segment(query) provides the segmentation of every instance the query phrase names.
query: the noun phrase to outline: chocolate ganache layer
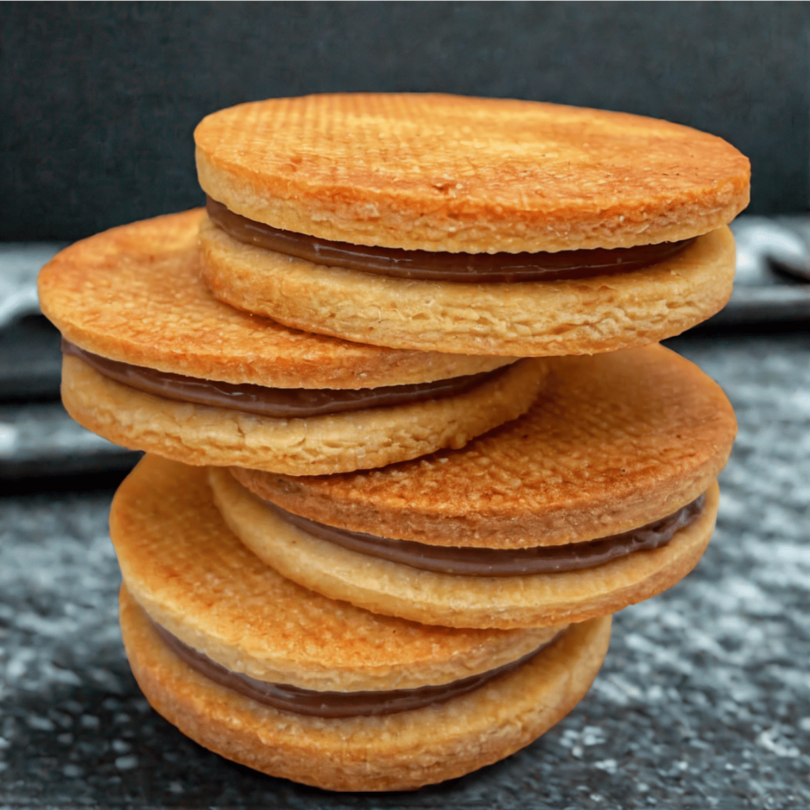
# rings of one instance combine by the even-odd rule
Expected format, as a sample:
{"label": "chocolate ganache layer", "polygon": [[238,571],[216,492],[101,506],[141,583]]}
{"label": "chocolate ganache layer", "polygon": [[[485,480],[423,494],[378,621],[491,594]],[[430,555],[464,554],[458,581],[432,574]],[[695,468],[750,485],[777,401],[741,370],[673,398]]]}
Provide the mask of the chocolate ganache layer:
{"label": "chocolate ganache layer", "polygon": [[220,407],[260,416],[279,418],[302,418],[375,408],[400,406],[463,394],[504,372],[508,366],[485,372],[425,383],[362,389],[286,389],[270,388],[252,384],[235,384],[189,377],[116,361],[90,353],[63,339],[62,350],[64,354],[77,357],[104,376],[143,392],[170,399],[197,404]]}
{"label": "chocolate ganache layer", "polygon": [[279,710],[305,715],[334,719],[361,716],[376,716],[420,709],[459,697],[482,687],[504,674],[514,671],[554,643],[565,631],[559,633],[547,643],[515,661],[489,671],[444,684],[397,690],[345,692],[309,690],[289,685],[269,683],[229,670],[186,644],[158,624],[151,622],[153,627],[166,646],[186,664],[210,680],[249,698]]}
{"label": "chocolate ganache layer", "polygon": [[596,567],[635,552],[652,550],[666,545],[678,531],[692,523],[702,511],[706,495],[701,496],[667,517],[630,531],[586,542],[518,549],[491,549],[478,547],[434,546],[416,542],[390,539],[345,530],[319,523],[288,512],[269,502],[264,502],[284,520],[313,536],[339,545],[352,551],[434,573],[469,576],[507,576],[562,572]]}
{"label": "chocolate ganache layer", "polygon": [[672,257],[694,242],[694,238],[686,240],[627,248],[578,250],[553,253],[480,254],[435,252],[376,247],[337,242],[277,229],[233,213],[223,204],[207,197],[207,209],[210,220],[237,241],[320,264],[406,279],[482,283],[577,279],[642,269]]}

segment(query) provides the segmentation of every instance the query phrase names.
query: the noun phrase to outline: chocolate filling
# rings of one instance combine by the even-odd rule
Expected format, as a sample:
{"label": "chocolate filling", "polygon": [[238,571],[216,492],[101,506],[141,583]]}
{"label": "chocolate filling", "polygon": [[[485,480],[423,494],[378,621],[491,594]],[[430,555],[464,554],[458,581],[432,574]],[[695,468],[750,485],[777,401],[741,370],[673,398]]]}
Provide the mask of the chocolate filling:
{"label": "chocolate filling", "polygon": [[186,644],[153,621],[153,627],[167,647],[185,663],[209,679],[244,696],[283,711],[332,719],[359,716],[376,716],[420,709],[464,695],[486,685],[502,674],[514,671],[552,644],[562,634],[517,660],[492,670],[445,684],[398,690],[345,692],[309,690],[289,685],[269,683],[229,670]]}
{"label": "chocolate filling", "polygon": [[104,376],[143,392],[179,401],[224,408],[261,416],[280,418],[302,418],[367,409],[405,405],[463,394],[504,372],[506,368],[431,382],[367,389],[279,389],[250,384],[237,384],[194,378],[119,362],[90,353],[63,339],[62,352],[80,359]]}
{"label": "chocolate filling", "polygon": [[409,541],[395,540],[345,530],[319,523],[288,512],[269,502],[268,506],[286,521],[311,535],[363,554],[435,573],[470,576],[507,576],[562,572],[596,567],[635,552],[655,549],[666,545],[679,530],[689,525],[701,514],[705,501],[705,494],[666,517],[636,529],[591,541],[554,546],[513,549],[492,549],[476,547],[438,546]]}
{"label": "chocolate filling", "polygon": [[278,229],[231,212],[225,205],[207,197],[207,210],[210,219],[237,241],[309,261],[316,264],[338,267],[406,279],[479,283],[577,279],[642,269],[672,257],[693,243],[693,239],[627,248],[578,250],[553,253],[479,254],[436,252],[365,246],[327,240]]}

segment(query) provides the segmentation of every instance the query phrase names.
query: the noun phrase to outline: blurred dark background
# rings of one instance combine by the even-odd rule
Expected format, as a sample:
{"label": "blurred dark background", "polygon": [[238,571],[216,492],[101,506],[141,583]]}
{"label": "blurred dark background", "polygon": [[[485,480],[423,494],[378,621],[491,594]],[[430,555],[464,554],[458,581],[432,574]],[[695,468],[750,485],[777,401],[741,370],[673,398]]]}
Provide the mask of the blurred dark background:
{"label": "blurred dark background", "polygon": [[193,206],[203,201],[195,180],[192,128],[206,113],[247,100],[328,91],[435,91],[546,100],[647,114],[694,126],[725,137],[753,160],[752,213],[806,212],[810,198],[809,79],[810,6],[802,3],[214,3],[0,3],[0,149],[4,163],[0,179],[0,240],[72,240],[118,224]]}

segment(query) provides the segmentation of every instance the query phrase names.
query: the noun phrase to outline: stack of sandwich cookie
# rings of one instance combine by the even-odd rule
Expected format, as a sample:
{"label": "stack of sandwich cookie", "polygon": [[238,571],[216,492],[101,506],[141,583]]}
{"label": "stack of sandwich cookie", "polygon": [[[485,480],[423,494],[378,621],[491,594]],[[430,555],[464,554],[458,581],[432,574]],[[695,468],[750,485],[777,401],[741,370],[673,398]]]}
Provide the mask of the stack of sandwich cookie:
{"label": "stack of sandwich cookie", "polygon": [[334,790],[388,790],[409,789],[455,777],[502,758],[526,745],[567,713],[585,694],[607,653],[610,617],[576,625],[518,630],[453,630],[384,617],[318,596],[286,580],[248,551],[228,530],[210,498],[204,472],[148,455],[118,490],[111,514],[111,534],[122,569],[121,621],[125,645],[137,679],[152,705],[185,733],[215,751],[261,771]]}
{"label": "stack of sandwich cookie", "polygon": [[75,419],[108,439],[149,453],[116,494],[110,529],[122,568],[121,623],[132,669],[153,707],[192,738],[224,756],[270,774],[336,790],[403,790],[457,776],[508,755],[543,733],[582,699],[606,654],[611,613],[673,585],[696,564],[710,537],[717,510],[717,478],[734,440],[734,416],[722,392],[694,366],[652,343],[697,324],[721,308],[730,294],[735,250],[727,224],[748,201],[748,161],[715,137],[651,119],[534,103],[432,96],[336,95],[251,103],[208,116],[195,131],[198,169],[208,208],[122,227],[76,244],[44,267],[40,281],[42,307],[66,339],[62,398]]}
{"label": "stack of sandwich cookie", "polygon": [[205,275],[214,293],[230,304],[297,328],[382,346],[476,354],[520,356],[590,354],[643,345],[676,335],[716,313],[730,297],[735,262],[734,243],[727,225],[749,202],[749,161],[723,140],[682,126],[631,115],[528,102],[429,95],[356,94],[269,100],[241,105],[207,116],[195,131],[199,180],[209,199],[209,217],[201,229]]}
{"label": "stack of sandwich cookie", "polygon": [[62,252],[43,269],[39,281],[41,308],[64,336],[63,398],[67,411],[82,425],[115,443],[196,465],[238,465],[294,475],[343,472],[410,459],[443,447],[462,447],[469,439],[525,412],[542,386],[546,371],[544,361],[467,356],[372,347],[300,332],[235,310],[214,298],[201,279],[197,233],[203,213],[198,210],[129,225],[87,239]]}

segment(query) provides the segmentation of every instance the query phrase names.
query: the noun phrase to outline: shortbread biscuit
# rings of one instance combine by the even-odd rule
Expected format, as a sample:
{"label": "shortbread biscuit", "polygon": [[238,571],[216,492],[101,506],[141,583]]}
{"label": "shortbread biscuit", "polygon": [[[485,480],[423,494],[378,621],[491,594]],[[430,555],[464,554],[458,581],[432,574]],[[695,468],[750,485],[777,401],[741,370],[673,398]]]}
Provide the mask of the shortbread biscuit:
{"label": "shortbread biscuit", "polygon": [[[190,464],[234,464],[296,475],[339,472],[388,464],[447,447],[459,447],[474,437],[525,411],[541,386],[546,372],[542,361],[520,361],[382,349],[299,332],[231,308],[214,299],[201,280],[197,233],[202,212],[193,211],[114,229],[77,244],[59,254],[40,274],[40,298],[43,310],[73,346],[64,361],[63,400],[70,414],[84,426],[120,445],[161,454]],[[278,415],[245,411],[245,385],[258,387],[260,396],[275,396],[279,388],[303,395],[307,406],[313,396],[327,395],[327,413]],[[328,409],[345,392],[372,398],[355,410]],[[172,375],[179,375],[205,394],[201,400],[188,399]],[[437,392],[399,401],[407,386],[427,385]],[[388,404],[374,404],[389,388],[394,399]],[[138,388],[132,374],[146,375],[147,388]],[[459,386],[447,394],[440,391],[443,385]]]}
{"label": "shortbread biscuit", "polygon": [[599,353],[656,342],[678,334],[716,314],[726,303],[731,294],[735,265],[735,250],[732,232],[725,227],[698,238],[694,244],[672,258],[634,272],[580,279],[481,284],[398,279],[335,267],[325,267],[239,242],[205,220],[200,233],[205,259],[203,273],[213,292],[226,303],[295,327],[360,342],[403,349],[438,350],[471,354],[545,356]]}
{"label": "shortbread biscuit", "polygon": [[[211,473],[217,503],[230,526],[253,551],[288,577],[316,591],[380,612],[424,622],[456,626],[516,627],[576,621],[616,611],[670,587],[694,567],[709,541],[717,510],[716,478],[728,459],[736,430],[733,410],[721,390],[694,365],[660,346],[593,357],[553,359],[546,389],[526,415],[472,442],[463,451],[443,452],[369,473],[295,479],[234,468],[231,473],[254,494],[233,482],[224,470]],[[628,550],[600,564],[554,568],[542,573],[521,563],[520,573],[504,574],[501,563],[516,550],[528,555],[583,554],[589,544],[656,524],[685,509],[691,516],[676,526],[669,542],[652,550],[633,551],[638,541],[624,538]],[[268,504],[328,527],[413,544],[429,561],[404,562],[373,545],[362,552],[315,535],[314,529],[293,525]],[[493,573],[453,574],[466,549],[488,550]],[[704,503],[688,507],[704,495]]]}
{"label": "shortbread biscuit", "polygon": [[267,100],[238,106],[207,116],[195,131],[199,182],[208,195],[211,219],[201,230],[206,279],[216,295],[227,303],[295,327],[379,346],[473,354],[534,356],[595,353],[648,344],[679,333],[715,314],[729,299],[735,262],[733,240],[726,226],[748,202],[750,169],[747,159],[722,139],[678,125],[630,115],[531,102],[410,94],[355,94]]}
{"label": "shortbread biscuit", "polygon": [[240,105],[208,115],[195,130],[198,176],[206,193],[239,215],[281,229],[348,243],[430,251],[478,253],[617,248],[679,240],[707,233],[729,222],[748,203],[750,167],[747,159],[722,139],[673,123],[626,114],[535,102],[425,94],[333,94],[261,101]]}
{"label": "shortbread biscuit", "polygon": [[[228,758],[270,774],[334,790],[382,790],[409,789],[461,775],[515,752],[559,720],[583,697],[607,653],[609,618],[575,626],[518,630],[460,630],[425,626],[381,616],[318,596],[286,580],[256,558],[227,529],[212,502],[203,471],[148,455],[118,490],[111,514],[111,534],[122,569],[121,621],[126,649],[136,677],[152,706],[193,739]],[[297,701],[300,691],[322,693],[324,706],[358,692],[364,715],[320,716],[318,704],[309,714],[265,704],[213,679],[198,664],[200,653],[217,668],[280,685]],[[453,697],[433,698],[424,707],[389,713],[384,702],[401,699],[402,691],[455,683],[471,676],[479,677],[506,664],[507,669],[481,685]],[[184,656],[191,647],[192,663]]]}
{"label": "shortbread biscuit", "polygon": [[68,412],[78,423],[117,444],[195,465],[241,465],[250,468],[293,475],[326,474],[373,468],[430,453],[438,447],[462,447],[467,441],[508,419],[519,416],[530,404],[542,384],[544,373],[529,360],[519,361],[494,378],[461,395],[397,407],[373,408],[349,413],[301,418],[263,417],[222,408],[175,401],[138,391],[109,379],[73,357],[65,357],[63,364],[62,400]]}

